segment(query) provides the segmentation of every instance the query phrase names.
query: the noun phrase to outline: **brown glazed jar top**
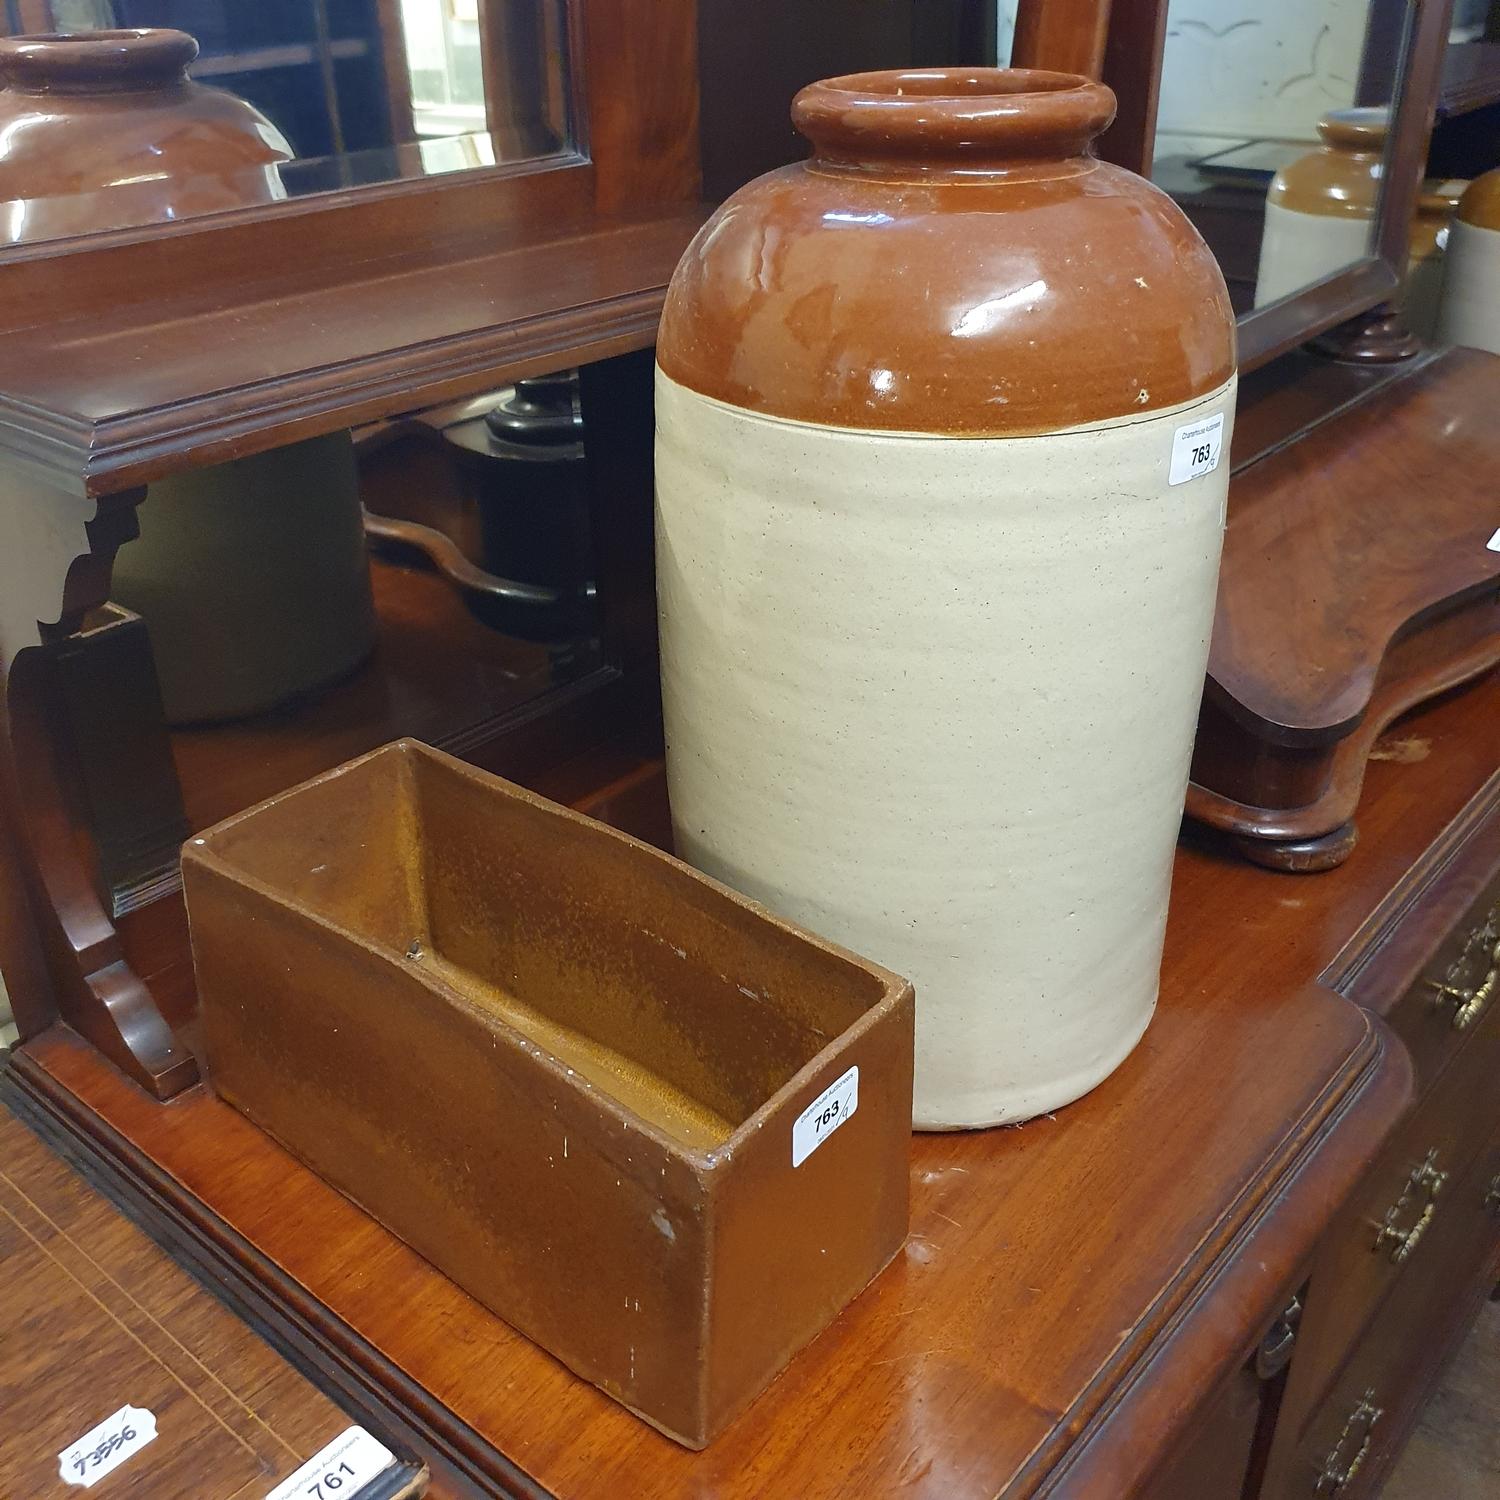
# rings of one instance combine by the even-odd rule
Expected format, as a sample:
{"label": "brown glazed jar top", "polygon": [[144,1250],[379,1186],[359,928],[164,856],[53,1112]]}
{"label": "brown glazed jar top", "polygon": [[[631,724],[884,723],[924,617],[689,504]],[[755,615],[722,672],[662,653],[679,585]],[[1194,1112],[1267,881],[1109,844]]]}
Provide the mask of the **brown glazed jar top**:
{"label": "brown glazed jar top", "polygon": [[0,79],[11,89],[33,95],[138,91],[187,81],[187,68],[198,57],[199,45],[189,33],[166,29],[126,29],[22,36],[0,39]]}
{"label": "brown glazed jar top", "polygon": [[1322,144],[1274,174],[1267,200],[1296,212],[1320,216],[1370,218],[1375,214],[1389,122],[1388,108],[1371,106],[1332,110],[1318,121],[1317,128]]}
{"label": "brown glazed jar top", "polygon": [[0,38],[0,200],[29,205],[24,214],[7,216],[7,240],[27,240],[158,221],[267,201],[281,192],[268,170],[294,155],[284,137],[261,112],[226,91],[200,85],[186,75],[199,47],[188,33],[162,28]]}
{"label": "brown glazed jar top", "polygon": [[1113,92],[1080,76],[1031,70],[935,70],[847,75],[811,85],[793,101],[792,120],[814,146],[810,160],[766,175],[731,196],[701,230],[679,264],[668,292],[658,342],[658,363],[669,378],[704,395],[768,415],[854,428],[978,436],[1036,433],[1173,406],[1218,389],[1234,372],[1234,319],[1219,266],[1172,199],[1142,179],[1091,156],[1090,143],[1114,118]]}
{"label": "brown glazed jar top", "polygon": [[1500,167],[1482,175],[1472,181],[1462,195],[1457,212],[1458,218],[1468,224],[1483,228],[1500,231]]}

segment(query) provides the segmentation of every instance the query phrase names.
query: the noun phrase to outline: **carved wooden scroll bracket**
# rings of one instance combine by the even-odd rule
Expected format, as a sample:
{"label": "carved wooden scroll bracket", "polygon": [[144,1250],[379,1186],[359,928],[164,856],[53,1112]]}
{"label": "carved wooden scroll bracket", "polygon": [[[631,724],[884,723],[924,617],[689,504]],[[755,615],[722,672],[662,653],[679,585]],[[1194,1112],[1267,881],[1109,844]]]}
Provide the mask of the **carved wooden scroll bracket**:
{"label": "carved wooden scroll bracket", "polygon": [[[94,500],[12,472],[0,484],[0,799],[9,805],[8,826],[21,887],[10,907],[29,907],[34,932],[27,936],[18,920],[6,923],[3,959],[16,991],[16,1014],[24,1036],[62,1019],[156,1097],[167,1098],[196,1081],[198,1068],[148,990],[126,961],[118,933],[99,894],[94,844],[79,802],[70,732],[58,702],[49,644],[74,632],[88,613],[106,602],[117,547],[137,535],[135,508],[146,493],[142,487]],[[39,1000],[35,993],[39,957],[50,981],[50,995]]]}

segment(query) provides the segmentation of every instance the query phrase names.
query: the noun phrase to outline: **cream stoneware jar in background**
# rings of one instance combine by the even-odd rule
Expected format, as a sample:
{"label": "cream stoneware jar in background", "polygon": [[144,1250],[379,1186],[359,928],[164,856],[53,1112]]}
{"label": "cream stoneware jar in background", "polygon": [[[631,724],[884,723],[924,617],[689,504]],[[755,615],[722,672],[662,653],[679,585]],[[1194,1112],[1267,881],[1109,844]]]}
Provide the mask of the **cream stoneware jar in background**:
{"label": "cream stoneware jar in background", "polygon": [[1465,191],[1450,231],[1439,324],[1439,341],[1473,347],[1500,355],[1500,168],[1476,179]]}
{"label": "cream stoneware jar in background", "polygon": [[1071,1102],[1113,1072],[1141,1037],[1155,1004],[1173,856],[1211,630],[1234,400],[1232,315],[1217,264],[1173,203],[1146,183],[1087,154],[1114,111],[1109,90],[1068,74],[936,70],[832,79],[799,94],[793,117],[815,146],[811,162],[768,175],[728,200],[690,248],[670,288],[658,350],[657,552],[669,781],[678,853],[781,912],[912,977],[918,989],[915,1124],[930,1129],[1017,1121]]}

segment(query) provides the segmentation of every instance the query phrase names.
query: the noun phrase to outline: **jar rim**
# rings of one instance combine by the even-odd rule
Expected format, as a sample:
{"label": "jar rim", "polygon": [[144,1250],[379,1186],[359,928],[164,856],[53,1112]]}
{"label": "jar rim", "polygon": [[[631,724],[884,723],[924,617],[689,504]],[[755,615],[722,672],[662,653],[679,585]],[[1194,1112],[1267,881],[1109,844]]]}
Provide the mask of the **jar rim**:
{"label": "jar rim", "polygon": [[197,41],[189,33],[169,28],[116,28],[91,31],[40,33],[0,38],[0,82],[17,91],[27,93],[129,91],[181,79],[200,51]]}
{"label": "jar rim", "polygon": [[982,68],[924,68],[840,75],[807,86],[793,99],[792,122],[813,144],[817,158],[864,166],[894,160],[970,169],[1013,161],[1066,158],[1081,155],[1114,118],[1117,103],[1112,89],[1083,75],[1036,69]]}
{"label": "jar rim", "polygon": [[1317,132],[1325,144],[1359,151],[1378,152],[1383,149],[1390,128],[1390,109],[1386,106],[1354,106],[1327,111],[1317,122]]}

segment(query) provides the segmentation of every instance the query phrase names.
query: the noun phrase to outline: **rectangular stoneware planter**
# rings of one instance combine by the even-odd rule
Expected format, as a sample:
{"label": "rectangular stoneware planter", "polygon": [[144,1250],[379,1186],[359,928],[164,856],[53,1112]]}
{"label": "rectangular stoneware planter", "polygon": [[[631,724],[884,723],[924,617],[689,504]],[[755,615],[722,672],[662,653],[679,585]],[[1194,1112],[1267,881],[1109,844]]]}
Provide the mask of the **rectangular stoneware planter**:
{"label": "rectangular stoneware planter", "polygon": [[229,820],[184,846],[183,871],[201,1005],[203,1059],[215,1090],[521,1332],[677,1440],[701,1448],[895,1255],[907,1232],[914,995],[908,983],[804,933],[652,848],[412,741],[396,742]]}

